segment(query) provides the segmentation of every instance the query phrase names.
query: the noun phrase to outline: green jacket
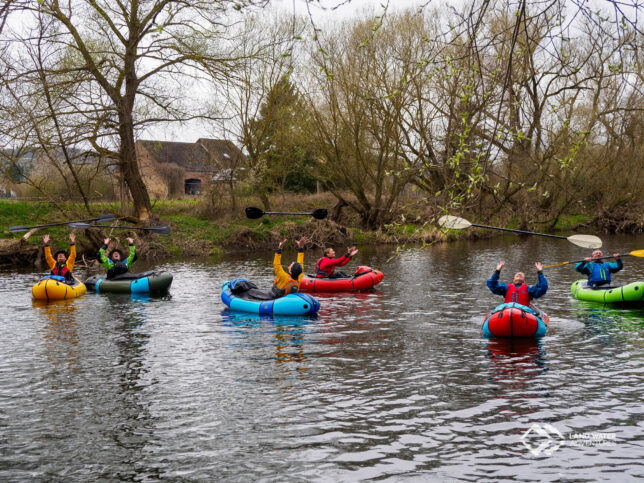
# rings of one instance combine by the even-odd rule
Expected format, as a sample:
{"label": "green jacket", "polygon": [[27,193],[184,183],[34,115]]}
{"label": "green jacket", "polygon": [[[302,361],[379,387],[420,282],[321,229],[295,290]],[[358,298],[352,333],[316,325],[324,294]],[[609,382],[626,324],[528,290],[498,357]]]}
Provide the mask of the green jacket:
{"label": "green jacket", "polygon": [[[107,257],[105,253],[107,246],[103,245],[99,250],[99,260],[102,266],[107,270],[111,269],[115,265],[114,261]],[[130,268],[134,261],[135,255],[135,245],[129,245],[129,255],[127,259],[123,260],[128,269]]]}

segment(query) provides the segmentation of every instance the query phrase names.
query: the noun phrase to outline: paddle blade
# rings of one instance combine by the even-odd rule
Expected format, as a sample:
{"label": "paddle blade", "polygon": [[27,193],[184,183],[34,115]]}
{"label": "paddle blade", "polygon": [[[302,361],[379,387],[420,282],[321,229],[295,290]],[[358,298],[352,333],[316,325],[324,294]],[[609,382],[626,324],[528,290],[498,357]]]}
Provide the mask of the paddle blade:
{"label": "paddle blade", "polygon": [[319,219],[320,220],[326,218],[328,211],[325,209],[316,209],[316,210],[311,213],[311,214],[315,219]]}
{"label": "paddle blade", "polygon": [[76,222],[72,222],[68,224],[71,228],[78,229],[83,229],[90,228],[94,225],[91,225],[86,223]]}
{"label": "paddle blade", "polygon": [[12,233],[19,232],[27,231],[31,228],[23,226],[22,226],[13,226],[8,228],[8,232]]}
{"label": "paddle blade", "polygon": [[97,219],[96,217],[96,221],[109,221],[114,219],[115,217],[115,215],[111,214],[102,214],[104,215],[100,215]]}
{"label": "paddle blade", "polygon": [[637,250],[629,252],[628,255],[638,257],[644,257],[644,249],[640,250]]}
{"label": "paddle blade", "polygon": [[157,227],[153,227],[145,228],[148,230],[154,233],[161,234],[167,234],[171,233],[171,231],[170,227],[166,226],[159,226]]}
{"label": "paddle blade", "polygon": [[261,209],[254,207],[248,207],[245,209],[246,215],[249,219],[256,219],[261,218],[264,214],[264,213]]}
{"label": "paddle blade", "polygon": [[576,245],[582,247],[592,249],[599,249],[602,245],[602,241],[599,237],[592,235],[585,235],[581,234],[579,235],[574,235],[567,237],[567,240]]}
{"label": "paddle blade", "polygon": [[446,215],[439,218],[439,225],[442,227],[452,229],[463,229],[468,228],[473,225],[468,221],[462,218],[457,217],[448,215]]}

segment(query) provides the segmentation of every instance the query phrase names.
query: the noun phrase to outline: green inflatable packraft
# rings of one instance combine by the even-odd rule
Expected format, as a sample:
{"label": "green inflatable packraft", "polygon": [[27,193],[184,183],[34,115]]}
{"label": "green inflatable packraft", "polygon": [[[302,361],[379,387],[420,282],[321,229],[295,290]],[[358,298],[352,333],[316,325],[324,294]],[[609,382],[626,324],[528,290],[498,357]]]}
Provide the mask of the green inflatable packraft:
{"label": "green inflatable packraft", "polygon": [[644,281],[638,281],[626,285],[616,286],[611,285],[603,287],[593,288],[588,287],[586,280],[578,280],[573,283],[571,287],[571,291],[573,298],[580,300],[610,304],[644,305]]}

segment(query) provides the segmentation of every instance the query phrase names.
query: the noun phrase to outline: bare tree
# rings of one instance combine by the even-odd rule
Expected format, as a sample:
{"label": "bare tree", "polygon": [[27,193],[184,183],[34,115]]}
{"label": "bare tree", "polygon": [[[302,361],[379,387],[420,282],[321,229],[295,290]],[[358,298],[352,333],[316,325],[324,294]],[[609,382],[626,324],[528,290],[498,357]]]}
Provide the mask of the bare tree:
{"label": "bare tree", "polygon": [[319,174],[325,185],[340,201],[357,211],[364,225],[373,228],[378,227],[392,218],[396,205],[405,186],[418,175],[423,159],[418,149],[409,149],[412,142],[405,128],[413,114],[417,94],[412,79],[418,75],[416,62],[408,62],[412,52],[425,51],[421,19],[408,15],[390,17],[390,23],[380,24],[374,33],[374,18],[364,18],[352,24],[344,23],[335,30],[325,33],[326,52],[314,54],[316,71],[311,73],[315,88],[310,93],[310,104],[314,114],[314,129],[311,135],[320,154],[318,166]]}
{"label": "bare tree", "polygon": [[[21,15],[22,25],[30,17],[33,24],[46,26],[45,39],[57,55],[47,67],[49,76],[69,74],[70,82],[81,83],[75,102],[78,114],[87,117],[87,125],[92,125],[92,131],[83,141],[89,143],[99,157],[117,159],[119,170],[131,194],[137,216],[144,220],[152,217],[151,203],[137,163],[135,147],[136,133],[158,122],[181,122],[209,115],[202,110],[186,104],[186,87],[200,78],[205,71],[221,80],[226,78],[230,67],[239,58],[233,40],[227,37],[228,25],[237,18],[229,13],[243,8],[267,5],[267,0],[231,0],[201,1],[159,0],[149,1],[131,0],[124,2],[78,0],[62,3],[57,0],[17,0],[9,6],[10,12]],[[11,54],[18,56],[21,46],[33,45],[42,32],[22,27],[3,31],[2,42],[12,47]],[[27,67],[9,80],[20,83],[35,74]]]}
{"label": "bare tree", "polygon": [[238,46],[245,60],[239,63],[238,68],[226,83],[218,83],[218,98],[227,99],[225,110],[228,114],[219,125],[219,129],[229,138],[238,140],[247,154],[248,179],[256,192],[260,197],[265,210],[270,210],[269,192],[273,188],[269,174],[271,167],[271,144],[275,142],[274,130],[280,113],[265,109],[271,98],[283,83],[290,84],[289,78],[296,63],[294,45],[301,36],[304,23],[301,19],[293,18],[288,23],[284,23],[280,15],[267,19],[256,16],[248,16],[236,35]]}

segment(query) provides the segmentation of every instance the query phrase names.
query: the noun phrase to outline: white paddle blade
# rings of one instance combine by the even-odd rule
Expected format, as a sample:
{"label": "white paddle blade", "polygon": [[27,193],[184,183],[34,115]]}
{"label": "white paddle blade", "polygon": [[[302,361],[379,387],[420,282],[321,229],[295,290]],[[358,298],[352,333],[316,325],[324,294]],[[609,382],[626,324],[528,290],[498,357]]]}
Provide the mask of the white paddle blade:
{"label": "white paddle blade", "polygon": [[448,215],[446,215],[439,218],[439,225],[442,227],[452,229],[463,229],[468,228],[473,225],[468,221],[462,218],[457,217]]}
{"label": "white paddle blade", "polygon": [[576,245],[582,247],[592,249],[596,249],[601,248],[602,244],[602,240],[598,237],[593,235],[585,235],[582,234],[578,235],[574,235],[567,237],[567,240]]}

